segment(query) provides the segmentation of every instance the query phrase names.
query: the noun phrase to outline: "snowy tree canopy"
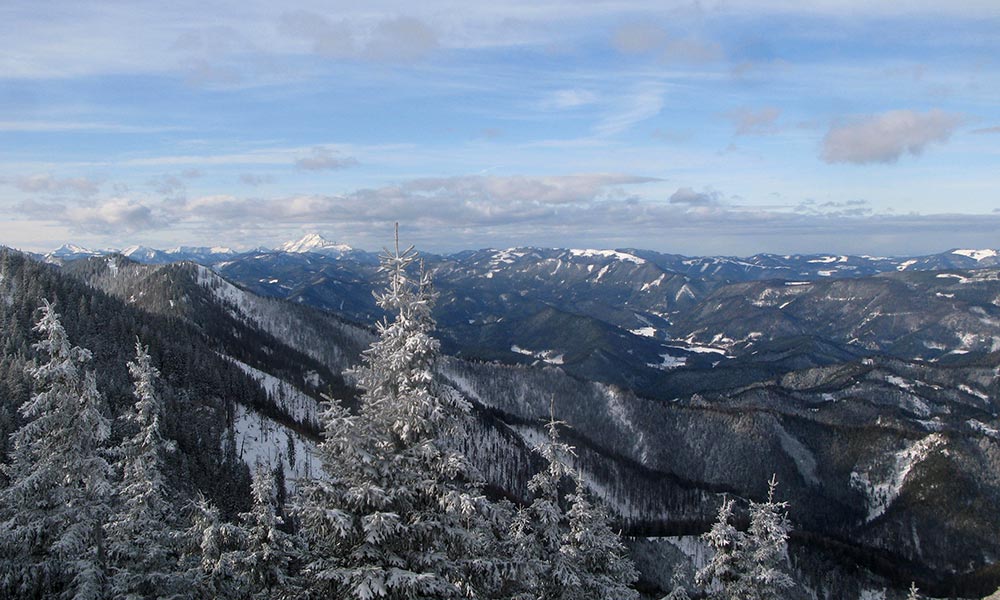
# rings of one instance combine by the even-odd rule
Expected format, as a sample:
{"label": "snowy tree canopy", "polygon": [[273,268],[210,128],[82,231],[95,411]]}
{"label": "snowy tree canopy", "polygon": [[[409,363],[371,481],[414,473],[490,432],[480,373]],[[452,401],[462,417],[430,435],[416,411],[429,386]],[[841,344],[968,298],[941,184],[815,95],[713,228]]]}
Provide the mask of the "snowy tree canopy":
{"label": "snowy tree canopy", "polygon": [[116,469],[118,478],[115,509],[107,527],[109,542],[109,556],[114,566],[112,589],[115,597],[130,598],[166,597],[184,592],[188,582],[178,573],[178,539],[181,534],[171,492],[165,480],[165,463],[167,455],[175,450],[175,444],[163,436],[161,429],[163,403],[157,391],[159,372],[153,364],[147,348],[137,341],[135,347],[136,357],[127,364],[134,383],[135,409],[126,413],[122,419],[131,427],[132,435],[125,437],[116,451]]}
{"label": "snowy tree canopy", "polygon": [[84,369],[92,354],[85,349],[71,345],[53,305],[45,300],[41,308],[41,316],[34,329],[44,338],[33,346],[43,360],[30,366],[28,372],[34,380],[34,395],[18,410],[27,423],[12,435],[11,463],[1,466],[10,483],[0,493],[0,594],[6,597],[31,597],[59,592],[65,597],[80,600],[104,598],[105,573],[103,524],[108,512],[110,466],[101,454],[101,447],[110,436],[110,423],[93,373]]}
{"label": "snowy tree canopy", "polygon": [[367,600],[371,598],[458,598],[474,592],[477,570],[487,568],[483,555],[487,537],[480,530],[487,503],[473,483],[477,480],[462,455],[442,441],[446,433],[454,435],[470,408],[453,389],[439,385],[432,374],[440,343],[431,336],[435,324],[430,314],[436,297],[427,272],[409,275],[417,257],[411,247],[401,252],[397,245],[381,257],[381,271],[389,277],[385,291],[376,295],[379,304],[391,317],[378,325],[378,338],[364,354],[364,364],[353,373],[363,392],[359,414],[354,415],[333,400],[323,414],[324,440],[318,452],[326,477],[302,485],[296,509],[309,550],[304,572],[312,594]]}
{"label": "snowy tree canopy", "polygon": [[734,500],[728,499],[724,500],[718,513],[718,518],[710,531],[703,536],[715,553],[709,563],[696,574],[696,582],[708,587],[711,597],[721,600],[779,600],[785,597],[786,591],[794,586],[794,582],[781,568],[787,561],[787,539],[791,528],[787,515],[787,502],[776,502],[774,497],[777,486],[777,477],[771,477],[767,502],[750,502],[750,526],[747,532],[738,531],[730,522],[733,516]]}

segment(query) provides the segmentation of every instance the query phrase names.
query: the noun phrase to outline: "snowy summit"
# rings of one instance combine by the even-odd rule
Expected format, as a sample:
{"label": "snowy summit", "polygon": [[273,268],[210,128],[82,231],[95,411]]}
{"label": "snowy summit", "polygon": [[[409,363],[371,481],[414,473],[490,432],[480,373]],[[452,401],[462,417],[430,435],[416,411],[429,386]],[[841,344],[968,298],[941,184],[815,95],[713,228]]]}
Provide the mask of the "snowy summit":
{"label": "snowy summit", "polygon": [[290,241],[283,244],[278,248],[279,251],[293,253],[307,253],[332,254],[338,254],[351,251],[351,247],[345,244],[330,242],[317,233],[310,233],[296,241]]}
{"label": "snowy summit", "polygon": [[972,249],[959,249],[951,251],[952,253],[968,257],[980,262],[984,259],[998,256],[998,251],[991,249],[984,249],[980,250]]}

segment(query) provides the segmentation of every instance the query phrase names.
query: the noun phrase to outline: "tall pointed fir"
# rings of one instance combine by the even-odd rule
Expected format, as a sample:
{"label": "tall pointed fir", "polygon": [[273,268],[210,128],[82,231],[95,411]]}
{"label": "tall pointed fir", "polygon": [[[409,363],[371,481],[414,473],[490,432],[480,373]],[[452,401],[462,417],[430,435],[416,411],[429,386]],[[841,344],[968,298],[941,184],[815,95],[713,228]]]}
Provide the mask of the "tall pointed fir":
{"label": "tall pointed fir", "polygon": [[357,416],[333,401],[323,413],[324,439],[318,451],[324,473],[301,486],[295,510],[310,552],[303,570],[311,596],[366,600],[370,598],[450,598],[474,595],[482,574],[477,569],[490,567],[481,559],[482,532],[477,527],[485,501],[468,481],[470,474],[465,458],[442,441],[459,426],[470,408],[458,394],[434,381],[433,370],[440,343],[431,336],[435,324],[430,314],[436,295],[424,270],[414,279],[409,272],[417,259],[412,247],[400,253],[397,234],[395,249],[382,255],[380,271],[388,275],[387,289],[375,297],[389,317],[378,325],[378,338],[364,354],[363,365],[353,373],[363,393]]}
{"label": "tall pointed fir", "polygon": [[257,600],[277,600],[281,598],[299,598],[301,593],[297,578],[292,572],[301,552],[296,538],[279,528],[284,524],[278,513],[274,473],[264,465],[258,465],[253,476],[251,510],[240,515],[237,549],[232,551],[228,559],[240,579],[248,597]]}
{"label": "tall pointed fir", "polygon": [[[599,600],[620,600],[637,599],[639,594],[628,586],[636,580],[638,575],[619,537],[610,527],[607,513],[603,506],[590,500],[582,474],[573,472],[568,460],[574,449],[558,439],[558,424],[550,407],[550,419],[547,426],[548,438],[535,449],[546,461],[545,469],[534,475],[529,482],[529,489],[534,495],[532,503],[520,512],[514,522],[513,535],[525,565],[524,587],[514,598],[541,598],[547,600],[569,600],[579,598]],[[569,508],[564,512],[560,498],[560,485],[567,478],[573,479],[576,489],[565,498]]]}
{"label": "tall pointed fir", "polygon": [[638,579],[638,572],[630,559],[619,535],[611,528],[606,507],[601,503],[591,501],[582,472],[575,475],[576,490],[568,496],[569,507],[567,511],[568,527],[560,552],[568,556],[568,562],[574,572],[574,579],[564,592],[565,598],[586,598],[596,600],[620,600],[639,599],[639,594],[629,586]]}
{"label": "tall pointed fir", "polygon": [[745,574],[749,571],[746,553],[746,535],[738,530],[730,522],[733,517],[734,500],[724,498],[718,512],[716,520],[709,532],[701,536],[713,551],[712,557],[706,565],[696,573],[696,584],[708,588],[710,598],[717,600],[742,600],[745,586]]}
{"label": "tall pointed fir", "polygon": [[101,447],[110,436],[110,421],[105,415],[104,401],[97,390],[94,373],[83,368],[92,356],[86,349],[72,346],[52,304],[43,300],[41,317],[33,329],[45,337],[33,347],[48,359],[29,367],[28,372],[34,380],[34,395],[18,409],[26,423],[11,436],[10,463],[1,467],[10,484],[0,491],[0,597],[19,598],[58,597],[86,600],[104,598],[106,594],[106,574],[103,525],[108,511],[110,466],[101,455]]}
{"label": "tall pointed fir", "polygon": [[748,532],[749,547],[747,551],[749,560],[749,600],[779,600],[787,597],[787,591],[794,587],[794,582],[782,568],[788,562],[788,538],[791,527],[787,514],[788,502],[776,502],[775,498],[778,482],[775,474],[768,482],[769,489],[767,501],[759,503],[752,502],[750,509],[751,522]]}
{"label": "tall pointed fir", "polygon": [[775,494],[778,482],[775,476],[769,482],[768,500],[764,502],[750,502],[750,526],[747,532],[740,532],[731,523],[734,500],[724,500],[715,523],[710,531],[703,536],[714,551],[713,557],[706,566],[697,573],[696,578],[699,584],[711,586],[710,597],[722,600],[779,600],[787,596],[787,591],[794,587],[794,582],[781,568],[787,561],[787,540],[791,528],[787,515],[788,502],[775,502]]}
{"label": "tall pointed fir", "polygon": [[114,598],[129,599],[170,597],[188,592],[188,582],[179,574],[178,556],[181,531],[164,473],[166,456],[175,449],[174,443],[163,436],[161,429],[163,403],[156,389],[160,373],[153,364],[147,348],[137,340],[135,359],[127,364],[134,383],[135,408],[122,417],[134,432],[127,436],[116,450],[116,468],[118,479],[116,490],[117,501],[113,515],[108,524],[109,554],[113,566],[112,591]]}

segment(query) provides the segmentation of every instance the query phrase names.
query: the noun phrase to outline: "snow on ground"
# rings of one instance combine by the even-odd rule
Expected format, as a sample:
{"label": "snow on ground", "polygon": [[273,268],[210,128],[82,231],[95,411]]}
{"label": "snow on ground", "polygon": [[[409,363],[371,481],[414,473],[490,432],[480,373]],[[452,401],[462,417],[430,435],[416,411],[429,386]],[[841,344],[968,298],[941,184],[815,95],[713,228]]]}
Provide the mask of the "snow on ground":
{"label": "snow on ground", "polygon": [[648,367],[664,370],[668,370],[680,367],[686,365],[687,357],[679,357],[673,356],[668,353],[661,354],[662,363],[647,363]]}
{"label": "snow on ground", "polygon": [[896,268],[899,271],[903,271],[907,269],[918,262],[917,260],[908,260],[899,264]]}
{"label": "snow on ground", "polygon": [[866,522],[870,522],[883,515],[899,495],[909,473],[932,452],[944,444],[946,440],[938,433],[933,433],[923,438],[908,444],[901,450],[893,454],[888,465],[887,475],[881,482],[874,476],[870,467],[863,472],[853,471],[850,477],[850,485],[865,494],[868,505],[868,514]]}
{"label": "snow on ground", "polygon": [[960,384],[958,387],[959,390],[965,393],[979,398],[985,401],[989,401],[989,396],[983,392],[975,389],[965,384]]}
{"label": "snow on ground", "polygon": [[639,265],[646,263],[645,259],[640,258],[631,254],[612,250],[580,249],[570,249],[569,251],[572,256],[589,257],[593,257],[597,256],[616,259],[616,260],[632,262]]}
{"label": "snow on ground", "polygon": [[726,350],[718,347],[698,345],[691,345],[693,340],[689,339],[674,339],[669,341],[682,344],[684,345],[664,345],[665,348],[669,348],[685,350],[690,352],[699,353],[711,353],[715,354],[726,355]]}
{"label": "snow on ground", "polygon": [[661,285],[665,278],[665,274],[661,274],[657,279],[651,282],[645,283],[642,286],[640,291],[644,292],[648,290],[653,287],[657,287]]}
{"label": "snow on ground", "polygon": [[960,249],[952,251],[952,254],[962,255],[973,259],[977,261],[981,261],[987,258],[990,258],[998,256],[997,250],[989,249],[983,249],[979,250],[973,249]]}
{"label": "snow on ground", "polygon": [[233,424],[237,455],[253,470],[257,464],[262,464],[274,469],[280,464],[285,470],[287,484],[290,491],[296,488],[296,480],[316,477],[321,473],[320,462],[317,457],[314,443],[298,433],[245,406],[236,404]]}
{"label": "snow on ground", "polygon": [[655,337],[658,330],[654,327],[648,326],[635,329],[629,330],[632,334],[640,336],[649,337]]}
{"label": "snow on ground", "polygon": [[[260,384],[266,392],[270,400],[284,412],[296,421],[318,425],[318,404],[316,400],[289,383],[231,357],[223,355],[223,357],[236,365]],[[318,381],[318,374],[310,372],[315,375]]]}
{"label": "snow on ground", "polygon": [[555,350],[542,350],[534,351],[522,348],[516,345],[512,345],[510,349],[513,352],[524,355],[533,357],[553,365],[560,365],[564,364],[564,353],[559,353]]}
{"label": "snow on ground", "polygon": [[969,419],[966,423],[971,428],[988,436],[1000,439],[1000,430],[989,426],[975,419]]}

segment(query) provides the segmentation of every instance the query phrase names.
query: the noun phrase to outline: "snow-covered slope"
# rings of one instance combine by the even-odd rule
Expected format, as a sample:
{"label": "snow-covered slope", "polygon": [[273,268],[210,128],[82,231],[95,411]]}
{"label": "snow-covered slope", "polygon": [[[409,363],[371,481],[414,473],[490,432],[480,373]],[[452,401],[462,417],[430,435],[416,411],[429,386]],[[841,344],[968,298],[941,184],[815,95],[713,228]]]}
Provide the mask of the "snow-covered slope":
{"label": "snow-covered slope", "polygon": [[298,240],[289,241],[279,246],[278,250],[282,252],[295,253],[312,253],[332,255],[338,255],[353,250],[349,245],[330,241],[327,240],[317,233],[310,233]]}

